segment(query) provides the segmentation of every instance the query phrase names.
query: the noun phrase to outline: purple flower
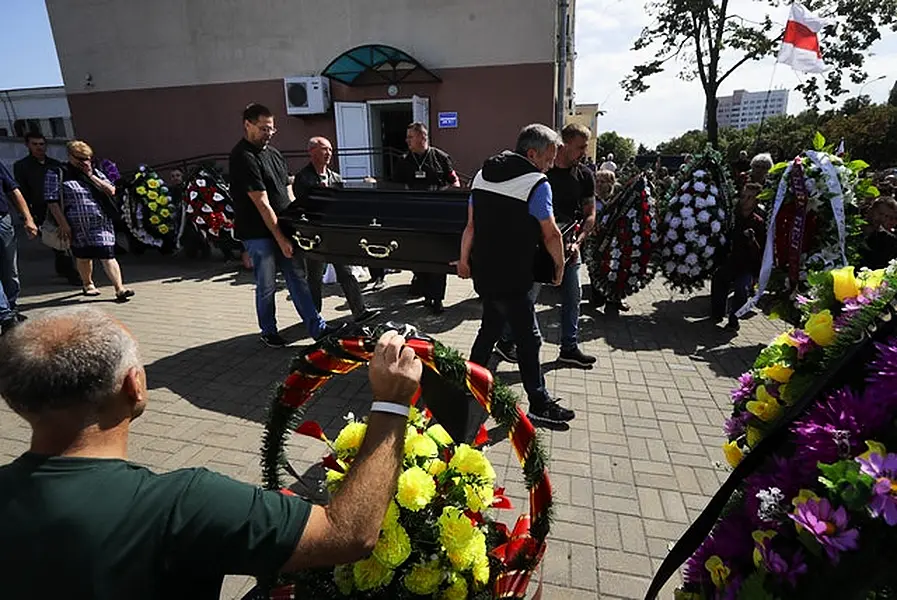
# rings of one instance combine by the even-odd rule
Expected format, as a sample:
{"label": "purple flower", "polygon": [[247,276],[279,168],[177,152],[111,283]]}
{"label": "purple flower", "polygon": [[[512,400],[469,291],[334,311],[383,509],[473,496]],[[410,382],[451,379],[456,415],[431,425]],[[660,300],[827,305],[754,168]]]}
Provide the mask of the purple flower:
{"label": "purple flower", "polygon": [[[799,462],[776,456],[770,464],[746,479],[744,485],[745,509],[754,529],[780,529],[783,523],[787,522],[786,514],[790,508],[790,499],[796,496],[801,488],[810,486],[816,481],[817,473],[815,464],[810,468],[806,468]],[[775,502],[779,497],[783,498],[781,502]]]}
{"label": "purple flower", "polygon": [[880,428],[889,424],[879,406],[867,401],[849,388],[844,388],[830,395],[827,399],[812,406],[803,418],[795,423],[791,429],[795,437],[795,445],[797,449],[794,459],[801,467],[815,472],[817,462],[832,463],[844,458],[855,456],[865,449],[864,441]]}
{"label": "purple flower", "polygon": [[792,587],[796,587],[798,577],[806,573],[808,569],[801,549],[797,550],[789,561],[781,554],[773,549],[774,539],[766,538],[762,542],[758,542],[756,546],[765,567],[768,572],[789,583]]}
{"label": "purple flower", "polygon": [[866,395],[869,401],[878,405],[887,417],[892,417],[897,411],[897,337],[892,337],[885,342],[876,344],[877,354],[868,368]]}
{"label": "purple flower", "polygon": [[799,306],[805,306],[810,304],[814,301],[810,298],[801,294],[798,294],[795,299]]}
{"label": "purple flower", "polygon": [[705,584],[711,582],[710,574],[705,567],[706,561],[713,555],[719,556],[727,567],[731,569],[730,582],[734,582],[739,572],[753,571],[752,555],[754,543],[751,535],[752,527],[750,522],[744,515],[734,511],[719,521],[714,529],[697,551],[686,562],[684,570],[684,579],[686,583]]}
{"label": "purple flower", "polygon": [[725,432],[729,440],[733,440],[738,438],[745,434],[747,426],[752,417],[751,413],[744,411],[726,420],[724,427]]}
{"label": "purple flower", "polygon": [[795,330],[790,333],[790,338],[793,342],[798,352],[798,358],[802,360],[807,353],[816,347],[815,343],[812,340],[807,333],[802,330]]}
{"label": "purple flower", "polygon": [[734,403],[738,403],[752,397],[756,388],[756,383],[751,372],[749,371],[740,376],[738,379],[739,387],[733,390],[731,394]]}
{"label": "purple flower", "polygon": [[842,506],[835,510],[827,498],[817,499],[811,498],[797,506],[796,514],[789,514],[790,518],[803,527],[822,545],[831,561],[836,564],[839,560],[839,552],[853,550],[858,547],[859,532],[855,529],[848,529],[848,517],[846,509]]}
{"label": "purple flower", "polygon": [[897,497],[895,493],[897,489],[897,454],[890,453],[885,457],[878,453],[872,453],[867,460],[859,456],[856,460],[860,463],[862,472],[877,480],[873,488],[874,495],[870,503],[870,509],[874,517],[882,517],[889,526],[897,525]]}

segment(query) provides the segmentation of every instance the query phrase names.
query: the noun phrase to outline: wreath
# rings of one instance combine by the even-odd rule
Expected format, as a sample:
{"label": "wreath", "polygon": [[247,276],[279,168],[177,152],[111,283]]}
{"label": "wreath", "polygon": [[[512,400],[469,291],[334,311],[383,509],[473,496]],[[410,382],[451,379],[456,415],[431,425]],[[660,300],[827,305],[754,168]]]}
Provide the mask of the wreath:
{"label": "wreath", "polygon": [[723,263],[726,257],[726,244],[732,228],[735,192],[722,156],[709,145],[704,154],[695,157],[668,198],[664,218],[659,230],[662,241],[661,262],[662,270],[670,286],[683,293],[690,293],[703,287],[706,282]]}
{"label": "wreath", "polygon": [[97,162],[96,167],[106,176],[108,180],[114,184],[118,182],[121,177],[121,175],[116,163],[109,159],[104,158]]}
{"label": "wreath", "polygon": [[649,183],[643,175],[639,175],[629,181],[604,209],[597,234],[586,239],[584,252],[593,288],[606,299],[622,299],[637,292],[648,284],[653,276],[651,260],[655,245],[658,241],[656,211]]}
{"label": "wreath", "polygon": [[825,271],[855,263],[862,222],[857,210],[857,198],[878,193],[869,181],[861,181],[859,174],[870,166],[861,160],[847,162],[835,155],[823,136],[816,133],[813,150],[807,150],[793,160],[775,165],[769,173],[768,186],[758,197],[759,202],[771,203],[765,252],[756,297],[738,313],[743,314],[757,303],[765,291],[770,293],[760,308],[795,325],[800,319],[799,297],[809,289],[809,273]]}
{"label": "wreath", "polygon": [[141,164],[136,173],[127,181],[123,197],[122,217],[132,235],[143,244],[160,248],[166,245],[175,245],[178,237],[181,207],[174,201],[161,177],[153,170]]}
{"label": "wreath", "polygon": [[184,195],[186,220],[202,235],[204,239],[218,242],[234,240],[234,209],[228,186],[218,173],[207,167],[202,167],[190,178],[186,186]]}
{"label": "wreath", "polygon": [[[456,443],[440,424],[431,424],[432,412],[412,409],[405,444],[405,458],[395,499],[390,505],[373,556],[350,565],[283,576],[276,582],[260,582],[260,586],[271,599],[285,596],[381,599],[424,597],[447,599],[522,598],[543,555],[550,526],[552,494],[546,468],[547,457],[534,428],[519,407],[515,395],[485,368],[465,361],[458,352],[403,325],[387,324],[375,329],[360,326],[348,327],[303,350],[292,362],[289,376],[277,389],[271,403],[262,445],[263,483],[268,490],[285,490],[284,474],[299,478],[287,459],[284,447],[293,431],[325,441],[331,451],[321,463],[328,469],[324,484],[331,491],[337,489],[363,439],[366,425],[351,418],[334,442],[329,442],[318,424],[302,421],[308,403],[315,391],[335,375],[346,374],[367,363],[381,333],[388,328],[405,332],[406,341],[425,365],[419,400],[434,408],[448,399],[436,397],[440,389],[448,391],[455,406],[471,394],[506,431],[522,466],[530,500],[530,514],[521,516],[512,530],[490,517],[490,508],[512,509],[502,488],[494,489],[495,473],[486,457],[476,447],[489,439],[483,426],[472,446]],[[434,376],[440,385],[428,386]]]}
{"label": "wreath", "polygon": [[886,270],[854,272],[853,266],[810,276],[811,292],[802,307],[802,326],[782,334],[760,353],[751,370],[740,377],[738,388],[732,392],[733,414],[724,427],[728,441],[722,449],[734,472],[662,564],[647,597],[652,598],[685,557],[684,586],[677,593],[677,598],[705,599],[720,598],[892,598],[897,588],[892,562],[897,558],[897,385],[897,261],[893,261]]}

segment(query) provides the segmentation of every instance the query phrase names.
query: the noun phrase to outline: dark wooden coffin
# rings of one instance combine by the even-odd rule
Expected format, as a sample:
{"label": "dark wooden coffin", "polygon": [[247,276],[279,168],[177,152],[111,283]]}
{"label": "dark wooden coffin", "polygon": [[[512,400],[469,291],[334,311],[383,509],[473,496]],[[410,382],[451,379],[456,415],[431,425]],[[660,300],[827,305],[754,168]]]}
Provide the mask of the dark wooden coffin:
{"label": "dark wooden coffin", "polygon": [[315,188],[310,191],[308,198],[295,202],[278,218],[292,230],[299,247],[311,257],[330,262],[426,272],[443,273],[456,272],[451,263],[459,259],[461,238],[467,219],[467,202],[470,192],[457,189],[438,191],[415,191],[391,189],[380,187],[347,187],[343,188]]}

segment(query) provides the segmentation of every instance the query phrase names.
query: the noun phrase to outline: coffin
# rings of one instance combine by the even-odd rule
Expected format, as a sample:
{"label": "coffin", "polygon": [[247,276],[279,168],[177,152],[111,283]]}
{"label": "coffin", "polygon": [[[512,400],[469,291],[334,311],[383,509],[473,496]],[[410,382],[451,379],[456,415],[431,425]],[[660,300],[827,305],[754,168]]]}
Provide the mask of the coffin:
{"label": "coffin", "polygon": [[[457,268],[452,264],[459,259],[462,234],[466,226],[469,191],[456,188],[436,191],[416,191],[391,188],[386,184],[361,186],[313,188],[307,198],[295,202],[278,217],[281,224],[290,232],[302,251],[312,258],[326,262],[436,273],[455,273]],[[534,267],[535,280],[549,283],[553,274],[553,262],[545,250],[541,248]],[[558,223],[567,240],[576,231],[575,223]]]}

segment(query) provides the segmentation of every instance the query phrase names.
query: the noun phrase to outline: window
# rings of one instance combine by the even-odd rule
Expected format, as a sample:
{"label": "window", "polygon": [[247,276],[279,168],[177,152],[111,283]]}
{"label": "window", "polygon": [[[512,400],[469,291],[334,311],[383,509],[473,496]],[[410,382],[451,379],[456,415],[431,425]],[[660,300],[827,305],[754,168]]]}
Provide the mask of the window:
{"label": "window", "polygon": [[14,130],[17,137],[24,137],[29,132],[41,132],[40,120],[36,119],[19,119],[14,122]]}
{"label": "window", "polygon": [[3,127],[4,128],[0,128],[0,137],[8,137],[8,132],[7,128]]}
{"label": "window", "polygon": [[50,137],[55,138],[66,138],[67,136],[64,119],[58,117],[54,117],[49,119],[50,129]]}

